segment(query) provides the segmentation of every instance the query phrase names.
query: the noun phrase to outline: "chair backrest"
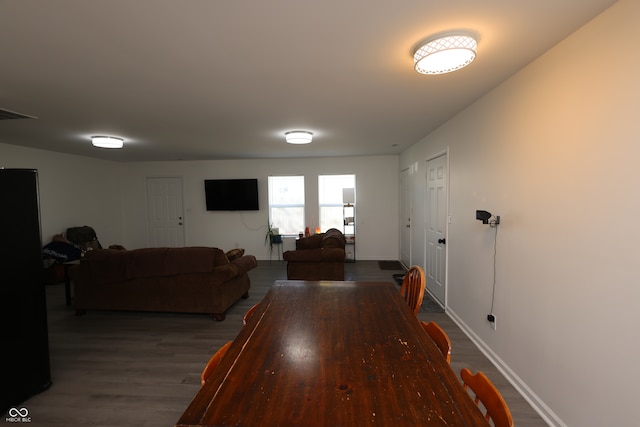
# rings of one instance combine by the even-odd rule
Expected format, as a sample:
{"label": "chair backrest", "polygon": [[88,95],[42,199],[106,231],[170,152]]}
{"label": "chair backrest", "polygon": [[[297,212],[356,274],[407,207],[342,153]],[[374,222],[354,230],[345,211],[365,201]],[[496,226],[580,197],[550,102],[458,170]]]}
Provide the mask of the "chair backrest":
{"label": "chair backrest", "polygon": [[424,270],[420,267],[415,265],[410,267],[403,280],[400,292],[403,297],[411,309],[417,314],[421,306],[425,289],[425,275]]}
{"label": "chair backrest", "polygon": [[201,385],[204,385],[207,380],[218,365],[223,357],[226,353],[232,342],[230,341],[225,344],[218,350],[215,352],[206,365],[201,374]]}
{"label": "chair backrest", "polygon": [[436,322],[432,321],[428,323],[421,320],[421,324],[431,339],[432,339],[439,349],[448,363],[450,363],[451,359],[451,343],[449,338],[445,331],[439,326]]}
{"label": "chair backrest", "polygon": [[464,389],[471,388],[475,395],[475,402],[477,406],[479,401],[481,401],[486,410],[486,418],[488,422],[491,419],[496,427],[511,427],[514,425],[511,413],[507,405],[502,396],[497,389],[484,373],[479,371],[474,376],[468,368],[462,368],[461,373]]}
{"label": "chair backrest", "polygon": [[258,307],[260,303],[257,303],[252,306],[252,307],[248,309],[243,318],[243,326],[245,326]]}

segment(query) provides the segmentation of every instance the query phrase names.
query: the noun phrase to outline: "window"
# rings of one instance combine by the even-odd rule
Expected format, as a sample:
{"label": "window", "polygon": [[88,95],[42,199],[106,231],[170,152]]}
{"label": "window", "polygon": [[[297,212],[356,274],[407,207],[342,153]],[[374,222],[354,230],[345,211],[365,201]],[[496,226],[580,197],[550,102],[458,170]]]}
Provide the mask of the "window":
{"label": "window", "polygon": [[283,235],[295,235],[304,230],[304,205],[304,176],[268,176],[269,206],[269,221],[273,228],[279,228],[279,233]]}
{"label": "window", "polygon": [[319,175],[319,207],[320,227],[323,232],[331,228],[336,228],[343,231],[343,188],[355,188],[355,175]]}

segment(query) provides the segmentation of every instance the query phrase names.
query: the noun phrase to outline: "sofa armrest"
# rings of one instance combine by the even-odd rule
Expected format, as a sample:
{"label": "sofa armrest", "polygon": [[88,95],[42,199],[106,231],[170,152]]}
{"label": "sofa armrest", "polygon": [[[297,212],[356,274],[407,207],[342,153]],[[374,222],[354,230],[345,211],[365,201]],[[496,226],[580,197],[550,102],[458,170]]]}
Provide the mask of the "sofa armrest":
{"label": "sofa armrest", "polygon": [[229,263],[227,264],[214,266],[212,270],[212,278],[215,282],[222,283],[226,282],[238,276],[238,267],[233,264]]}
{"label": "sofa armrest", "polygon": [[331,261],[344,262],[345,256],[345,250],[342,248],[322,248],[321,261]]}
{"label": "sofa armrest", "polygon": [[256,267],[257,267],[257,261],[254,255],[245,255],[238,258],[231,260],[231,264],[235,265],[237,267],[239,274],[243,274]]}

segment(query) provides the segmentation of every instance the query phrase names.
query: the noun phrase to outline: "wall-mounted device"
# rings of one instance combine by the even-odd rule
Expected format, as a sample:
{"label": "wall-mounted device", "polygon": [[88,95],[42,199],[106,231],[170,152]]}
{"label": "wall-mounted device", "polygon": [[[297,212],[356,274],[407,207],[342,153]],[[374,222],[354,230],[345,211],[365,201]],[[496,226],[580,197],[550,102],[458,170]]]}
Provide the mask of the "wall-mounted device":
{"label": "wall-mounted device", "polygon": [[494,216],[489,212],[484,210],[476,210],[476,219],[482,221],[483,224],[488,224],[491,226],[489,227],[494,227],[500,224],[500,216],[495,216],[495,219],[490,219]]}
{"label": "wall-mounted device", "polygon": [[484,224],[488,224],[488,220],[490,219],[492,215],[490,212],[482,210],[477,210],[476,213],[476,218],[477,220],[481,220],[483,223]]}
{"label": "wall-mounted device", "polygon": [[497,227],[500,223],[500,216],[493,216],[493,214],[484,210],[476,210],[476,219],[482,221],[483,224],[488,224],[490,227],[495,229],[494,237],[493,266],[493,281],[491,303],[491,308],[487,317],[492,329],[496,331],[496,317],[494,313],[494,306],[496,287],[496,260],[497,254],[496,249],[498,228]]}

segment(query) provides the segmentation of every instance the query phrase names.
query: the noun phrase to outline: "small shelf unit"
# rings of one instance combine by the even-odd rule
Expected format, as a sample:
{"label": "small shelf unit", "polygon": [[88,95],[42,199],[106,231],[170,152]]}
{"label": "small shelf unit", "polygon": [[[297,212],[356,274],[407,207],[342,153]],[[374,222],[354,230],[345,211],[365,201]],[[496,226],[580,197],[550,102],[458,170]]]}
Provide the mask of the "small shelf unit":
{"label": "small shelf unit", "polygon": [[343,206],[343,233],[346,239],[345,252],[345,262],[355,262],[356,258],[356,234],[355,211],[355,203],[345,203]]}

